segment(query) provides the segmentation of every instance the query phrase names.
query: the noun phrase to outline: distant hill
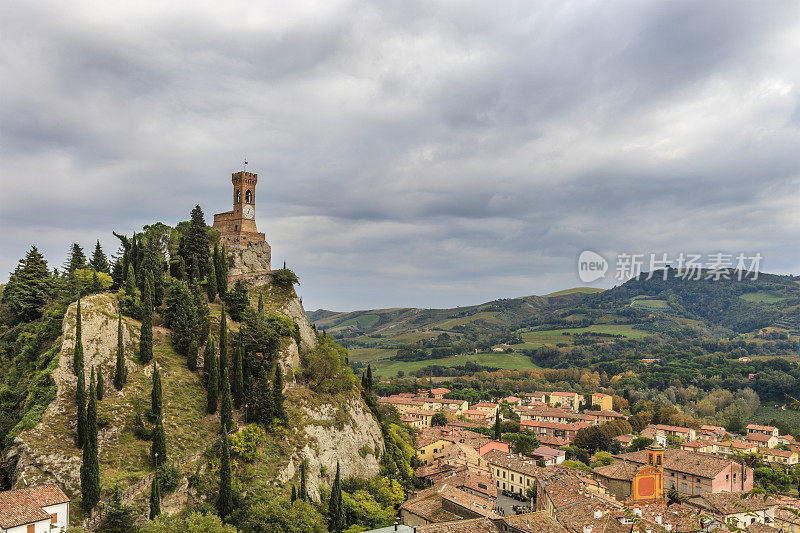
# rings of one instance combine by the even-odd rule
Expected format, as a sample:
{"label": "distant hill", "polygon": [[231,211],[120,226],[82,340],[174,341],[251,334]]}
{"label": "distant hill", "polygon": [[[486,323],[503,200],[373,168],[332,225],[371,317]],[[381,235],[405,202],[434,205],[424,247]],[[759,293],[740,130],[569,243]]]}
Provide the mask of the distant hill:
{"label": "distant hill", "polygon": [[705,279],[707,273],[702,271],[700,280],[682,279],[677,270],[657,271],[649,280],[645,275],[608,290],[580,287],[555,292],[547,295],[495,300],[477,305],[446,309],[395,308],[340,312],[319,310],[309,313],[309,320],[348,346],[354,366],[371,363],[381,372],[413,371],[431,363],[448,366],[463,366],[468,362],[489,368],[513,368],[529,364],[518,356],[498,357],[497,352],[522,353],[547,345],[562,349],[586,343],[602,343],[618,337],[633,338],[656,336],[666,340],[692,337],[721,339],[770,335],[788,340],[797,335],[800,322],[800,277],[762,274],[756,279]]}

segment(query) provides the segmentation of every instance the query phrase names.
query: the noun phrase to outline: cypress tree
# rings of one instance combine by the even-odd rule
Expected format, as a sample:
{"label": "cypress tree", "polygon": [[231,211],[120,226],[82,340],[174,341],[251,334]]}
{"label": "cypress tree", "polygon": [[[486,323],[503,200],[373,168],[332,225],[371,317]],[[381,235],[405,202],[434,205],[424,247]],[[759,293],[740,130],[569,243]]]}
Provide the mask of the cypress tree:
{"label": "cypress tree", "polygon": [[220,517],[225,518],[229,516],[233,511],[232,472],[231,474],[230,451],[228,436],[223,430],[221,441],[222,445],[222,450],[220,464],[220,488],[217,503],[217,509]]}
{"label": "cypress tree", "polygon": [[307,485],[306,479],[307,477],[307,459],[302,459],[300,466],[300,481],[299,498],[304,501],[308,500]]}
{"label": "cypress tree", "polygon": [[279,363],[276,363],[275,373],[273,382],[272,397],[272,402],[274,415],[278,420],[285,421],[286,417],[284,406],[283,381],[283,375],[281,367]]}
{"label": "cypress tree", "polygon": [[258,308],[258,314],[262,314],[264,309],[263,297],[263,293],[259,293]]}
{"label": "cypress tree", "polygon": [[215,272],[217,280],[218,292],[220,298],[223,298],[227,292],[228,274],[228,266],[227,253],[224,243],[221,248],[215,244],[215,254],[217,262],[215,265]]}
{"label": "cypress tree", "polygon": [[243,353],[244,349],[243,328],[240,331],[238,346],[235,352],[234,363],[232,393],[235,408],[240,409],[244,402],[244,387],[243,364]]}
{"label": "cypress tree", "polygon": [[187,356],[189,347],[194,334],[195,316],[193,305],[193,297],[185,282],[179,282],[173,286],[168,299],[169,320],[169,325],[172,331],[171,336],[171,342],[177,353],[183,356]]}
{"label": "cypress tree", "polygon": [[224,432],[229,432],[233,430],[232,402],[230,385],[227,368],[221,365],[220,366],[220,372],[223,384],[221,394],[222,394],[220,406],[220,417]]}
{"label": "cypress tree", "polygon": [[152,317],[153,313],[152,300],[152,278],[149,272],[145,281],[142,299],[142,319],[139,350],[139,359],[142,364],[147,364],[153,359],[153,342]]}
{"label": "cypress tree", "polygon": [[197,370],[197,362],[198,346],[196,340],[192,340],[188,351],[187,360],[187,366],[189,370],[193,372]]}
{"label": "cypress tree", "polygon": [[153,520],[161,514],[161,507],[160,484],[159,477],[157,468],[156,473],[152,478],[149,508],[150,506],[149,519]]}
{"label": "cypress tree", "polygon": [[162,387],[161,383],[160,370],[158,366],[154,365],[152,380],[151,401],[151,411],[155,419],[160,419],[163,413],[162,402]]}
{"label": "cypress tree", "polygon": [[210,368],[207,386],[207,413],[213,414],[217,411],[218,403],[218,386],[219,382],[218,371],[218,360],[215,354],[211,353]]}
{"label": "cypress tree", "polygon": [[207,272],[208,270],[207,278],[206,289],[208,301],[213,303],[216,298],[218,290],[216,276],[216,272],[214,263],[213,259],[207,256]]}
{"label": "cypress tree", "polygon": [[335,477],[331,492],[329,503],[329,531],[336,533],[342,533],[345,528],[345,521],[344,510],[342,504],[342,492],[340,478],[340,466],[338,460]]}
{"label": "cypress tree", "polygon": [[81,504],[83,509],[87,512],[94,508],[99,501],[100,493],[100,480],[97,444],[96,403],[96,399],[94,382],[90,386],[89,410],[94,414],[89,416],[92,429],[87,429],[87,437],[83,447],[83,458],[80,473],[82,500]]}
{"label": "cypress tree", "polygon": [[114,387],[118,390],[122,390],[123,387],[127,379],[127,370],[125,364],[124,345],[122,325],[122,313],[120,312],[118,317],[117,346],[117,355],[114,379]]}
{"label": "cypress tree", "polygon": [[501,441],[502,434],[500,424],[500,420],[499,416],[495,418],[494,429],[494,439],[497,441]]}
{"label": "cypress tree", "polygon": [[93,447],[95,451],[98,449],[98,445],[97,440],[98,436],[97,417],[97,401],[95,371],[94,367],[92,367],[91,374],[87,407],[86,414],[86,424],[87,430],[86,435],[87,439],[86,442]]}
{"label": "cypress tree", "polygon": [[296,487],[293,483],[292,487],[291,496],[291,502],[295,502],[297,498],[297,494]]}
{"label": "cypress tree", "polygon": [[97,375],[97,379],[96,394],[98,402],[102,401],[104,396],[104,379],[103,375],[102,366],[98,366]]}
{"label": "cypress tree", "polygon": [[87,429],[86,404],[85,375],[82,373],[78,375],[76,393],[77,417],[77,442],[79,448],[83,448],[86,442]]}
{"label": "cypress tree", "polygon": [[189,308],[192,326],[190,339],[201,339],[206,337],[210,332],[210,311],[201,291],[199,283],[190,287],[192,296]]}
{"label": "cypress tree", "polygon": [[367,371],[366,379],[367,379],[366,387],[367,391],[372,392],[373,384],[373,379],[371,367],[371,364],[368,364]]}
{"label": "cypress tree", "polygon": [[133,262],[131,261],[128,268],[127,276],[124,287],[126,294],[132,296],[135,294],[137,285],[136,284],[136,279],[135,268]]}
{"label": "cypress tree", "polygon": [[73,360],[73,370],[76,376],[84,373],[84,354],[82,340],[81,308],[81,300],[79,296],[77,303],[76,312],[76,319],[75,340]]}
{"label": "cypress tree", "polygon": [[204,356],[202,376],[204,385],[208,387],[209,380],[212,370],[212,364],[215,360],[216,355],[215,354],[214,342],[211,336],[209,335],[206,341],[204,351]]}
{"label": "cypress tree", "polygon": [[274,417],[273,398],[272,391],[267,380],[263,379],[258,382],[258,385],[255,408],[253,411],[253,418],[258,422],[267,426],[270,424]]}
{"label": "cypress tree", "polygon": [[165,434],[163,423],[163,419],[159,418],[154,427],[152,435],[151,456],[154,466],[166,464],[167,459],[167,454]]}
{"label": "cypress tree", "polygon": [[223,367],[227,368],[228,364],[227,341],[227,322],[224,303],[221,310],[219,337],[219,366],[220,370],[219,375],[219,389],[221,390],[223,385],[222,382],[222,369]]}

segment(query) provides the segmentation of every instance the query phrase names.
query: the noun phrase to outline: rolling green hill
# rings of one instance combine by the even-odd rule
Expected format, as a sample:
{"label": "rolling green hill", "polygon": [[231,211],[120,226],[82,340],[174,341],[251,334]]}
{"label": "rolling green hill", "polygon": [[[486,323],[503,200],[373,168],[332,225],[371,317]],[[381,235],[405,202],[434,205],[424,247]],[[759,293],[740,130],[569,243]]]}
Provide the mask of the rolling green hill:
{"label": "rolling green hill", "polygon": [[[447,309],[393,308],[346,312],[320,310],[309,313],[309,319],[320,329],[324,329],[351,349],[353,366],[372,364],[377,373],[387,375],[417,371],[430,364],[451,368],[465,365],[465,354],[482,369],[527,368],[518,355],[545,346],[565,351],[586,344],[609,344],[621,339],[658,338],[661,342],[685,338],[734,339],[784,339],[787,344],[797,337],[800,318],[800,286],[796,277],[762,274],[756,279],[710,279],[684,280],[676,270],[668,270],[665,279],[662,270],[649,279],[643,276],[608,290],[580,287],[554,292],[548,295],[496,300],[477,305]],[[506,355],[498,360],[498,345]]]}

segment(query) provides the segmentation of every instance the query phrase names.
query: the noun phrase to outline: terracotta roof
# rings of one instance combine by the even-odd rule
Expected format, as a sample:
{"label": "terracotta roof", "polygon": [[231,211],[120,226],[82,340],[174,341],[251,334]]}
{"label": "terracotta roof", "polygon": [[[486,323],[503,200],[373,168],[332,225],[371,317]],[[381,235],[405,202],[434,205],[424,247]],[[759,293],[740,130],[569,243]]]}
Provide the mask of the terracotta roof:
{"label": "terracotta roof", "polygon": [[746,426],[746,430],[765,431],[773,432],[776,428],[772,426],[760,425],[754,424],[750,424]]}
{"label": "terracotta roof", "polygon": [[760,522],[755,522],[746,527],[746,531],[750,533],[778,533],[779,530],[776,528]]}
{"label": "terracotta roof", "polygon": [[519,531],[535,533],[566,533],[567,530],[555,519],[549,515],[546,511],[538,511],[534,512],[505,517],[501,520],[507,524],[507,525]]}
{"label": "terracotta roof", "polygon": [[658,430],[675,432],[676,433],[685,433],[687,434],[691,432],[691,429],[686,427],[674,426],[662,424],[658,424],[652,425],[652,424],[647,428],[652,428]]}
{"label": "terracotta roof", "polygon": [[594,473],[602,477],[619,480],[631,480],[635,474],[642,467],[640,465],[625,461],[620,461],[618,460],[611,464],[594,468]]}
{"label": "terracotta roof", "polygon": [[520,473],[532,476],[538,475],[544,468],[538,467],[533,459],[499,451],[500,450],[492,450],[482,457],[491,465],[497,466],[511,470]]}
{"label": "terracotta roof", "polygon": [[531,452],[531,456],[550,457],[557,457],[565,454],[566,452],[562,450],[555,449],[545,446],[540,446]]}
{"label": "terracotta roof", "polygon": [[569,445],[571,443],[570,439],[563,437],[555,437],[542,435],[537,437],[541,444],[545,445],[558,447],[565,446]]}
{"label": "terracotta roof", "polygon": [[467,520],[458,520],[449,522],[423,525],[416,528],[417,533],[499,533],[499,529],[492,520],[485,518],[479,518]]}
{"label": "terracotta roof", "polygon": [[471,512],[490,518],[497,518],[498,516],[494,511],[494,500],[474,495],[447,483],[444,483],[436,489],[440,497],[464,508]]}
{"label": "terracotta roof", "polygon": [[618,412],[611,410],[602,410],[598,411],[584,410],[584,414],[595,416],[602,416],[616,418],[622,418],[624,419],[628,417]]}
{"label": "terracotta roof", "polygon": [[50,484],[23,488],[15,490],[0,492],[0,527],[5,529],[49,519],[50,515],[44,511],[42,507],[55,505],[71,501],[56,484]]}
{"label": "terracotta roof", "polygon": [[574,392],[553,392],[549,394],[551,395],[549,396],[574,397],[582,397],[582,395]]}
{"label": "terracotta roof", "polygon": [[[665,469],[706,478],[713,478],[733,462],[729,459],[722,458],[709,454],[677,449],[666,449],[664,452],[664,467]],[[643,465],[647,463],[647,450],[641,450],[639,451],[616,455],[616,459],[621,459],[637,463]]]}
{"label": "terracotta roof", "polygon": [[762,442],[767,442],[774,438],[773,435],[768,435],[756,433],[750,433],[745,436],[745,441]]}
{"label": "terracotta roof", "polygon": [[764,510],[776,507],[777,502],[771,498],[764,499],[764,497],[752,496],[747,496],[746,493],[738,492],[721,492],[719,493],[709,493],[703,494],[689,498],[686,503],[691,506],[711,511],[723,515],[728,515],[754,511]]}
{"label": "terracotta roof", "polygon": [[772,455],[776,456],[790,458],[797,453],[789,450],[766,449],[761,452],[765,455]]}
{"label": "terracotta roof", "polygon": [[399,508],[421,517],[427,521],[432,522],[445,522],[458,519],[459,517],[442,509],[441,498],[435,488],[429,488],[421,491],[415,496],[403,503]]}
{"label": "terracotta roof", "polygon": [[480,402],[473,405],[472,408],[482,407],[486,407],[497,408],[498,404],[490,402]]}

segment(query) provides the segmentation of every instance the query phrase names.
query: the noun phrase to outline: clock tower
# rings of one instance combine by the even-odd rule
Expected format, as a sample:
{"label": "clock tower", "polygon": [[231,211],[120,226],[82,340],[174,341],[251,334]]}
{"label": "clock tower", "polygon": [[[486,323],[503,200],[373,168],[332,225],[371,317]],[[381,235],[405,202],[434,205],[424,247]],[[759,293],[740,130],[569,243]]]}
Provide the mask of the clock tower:
{"label": "clock tower", "polygon": [[213,227],[221,232],[221,242],[230,247],[246,248],[250,243],[266,242],[265,234],[258,232],[255,219],[255,190],[258,179],[257,173],[242,171],[232,174],[231,180],[233,187],[233,207],[232,211],[216,214],[215,213]]}

